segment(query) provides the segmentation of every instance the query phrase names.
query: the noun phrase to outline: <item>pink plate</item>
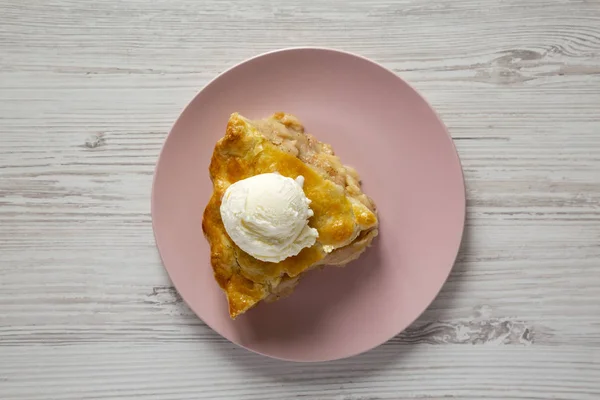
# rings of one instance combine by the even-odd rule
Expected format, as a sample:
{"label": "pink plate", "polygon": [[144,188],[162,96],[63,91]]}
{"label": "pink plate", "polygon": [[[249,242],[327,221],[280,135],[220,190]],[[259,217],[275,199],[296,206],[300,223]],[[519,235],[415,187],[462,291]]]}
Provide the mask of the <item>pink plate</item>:
{"label": "pink plate", "polygon": [[[168,135],[156,168],[152,197],[152,217],[157,246],[172,281],[187,304],[204,322],[227,339],[250,350],[276,358],[298,361],[321,361],[343,358],[363,352],[385,342],[409,326],[426,308],[437,294],[450,272],[460,245],[465,220],[465,189],[459,158],[444,125],[424,99],[406,83],[387,69],[362,57],[338,51],[314,48],[298,48],[267,53],[244,62],[223,73],[205,87],[185,109]],[[229,115],[236,111],[250,118],[261,118],[280,110],[297,115],[310,133],[333,146],[343,162],[355,167],[363,179],[364,189],[377,203],[380,220],[380,234],[373,246],[357,261],[344,268],[331,267],[309,273],[290,297],[271,304],[262,304],[234,321],[229,318],[225,297],[214,280],[209,260],[209,249],[201,229],[202,213],[212,191],[208,167],[215,142],[223,135]]]}

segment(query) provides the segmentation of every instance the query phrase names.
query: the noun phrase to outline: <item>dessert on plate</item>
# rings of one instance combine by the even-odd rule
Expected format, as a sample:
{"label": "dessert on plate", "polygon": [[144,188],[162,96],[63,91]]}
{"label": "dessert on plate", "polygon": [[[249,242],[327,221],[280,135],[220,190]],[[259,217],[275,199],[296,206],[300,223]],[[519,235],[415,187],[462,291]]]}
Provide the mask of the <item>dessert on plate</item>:
{"label": "dessert on plate", "polygon": [[275,300],[291,293],[303,274],[316,266],[334,265],[341,266],[359,257],[377,235],[378,221],[374,202],[362,192],[359,176],[353,168],[343,165],[330,146],[307,134],[299,120],[290,114],[278,113],[261,120],[249,120],[234,112],[230,117],[224,137],[216,144],[209,169],[214,191],[203,215],[202,227],[211,249],[211,262],[216,280],[227,296],[230,316],[234,318],[248,310],[263,300]]}

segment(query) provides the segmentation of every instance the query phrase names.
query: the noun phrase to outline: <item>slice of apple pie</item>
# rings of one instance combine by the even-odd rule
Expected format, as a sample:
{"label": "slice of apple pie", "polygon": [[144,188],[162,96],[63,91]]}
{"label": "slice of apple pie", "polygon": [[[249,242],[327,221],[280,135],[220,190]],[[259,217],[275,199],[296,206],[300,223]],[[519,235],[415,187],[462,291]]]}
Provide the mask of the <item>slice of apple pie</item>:
{"label": "slice of apple pie", "polygon": [[342,164],[330,146],[305,133],[302,124],[293,115],[278,113],[266,119],[251,121],[234,112],[228,123],[225,136],[216,144],[209,169],[214,191],[204,213],[202,227],[211,249],[211,262],[216,280],[227,296],[230,316],[234,318],[263,300],[273,300],[292,292],[301,275],[312,268],[324,265],[343,265],[359,257],[377,235],[378,221],[374,202],[361,189],[359,176],[355,170]]}

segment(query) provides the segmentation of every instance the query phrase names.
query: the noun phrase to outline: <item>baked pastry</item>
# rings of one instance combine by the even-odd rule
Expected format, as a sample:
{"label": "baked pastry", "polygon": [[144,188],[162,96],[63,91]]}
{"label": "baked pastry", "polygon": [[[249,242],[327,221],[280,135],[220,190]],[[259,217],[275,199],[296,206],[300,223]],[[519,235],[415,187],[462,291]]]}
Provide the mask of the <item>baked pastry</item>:
{"label": "baked pastry", "polygon": [[[266,119],[251,121],[235,113],[230,116],[224,137],[216,143],[209,170],[213,185],[213,193],[203,215],[202,227],[211,249],[211,262],[216,280],[227,296],[230,316],[234,318],[264,300],[273,300],[291,293],[303,273],[317,266],[328,265],[343,265],[357,258],[367,248],[378,233],[378,223],[375,204],[361,189],[359,176],[355,170],[342,164],[329,145],[321,142],[304,132],[304,128],[296,117],[283,113],[277,113]],[[305,213],[309,228],[316,231],[309,247],[295,249],[296,254],[277,262],[264,261],[243,250],[231,237],[237,237],[230,223],[226,229],[223,218],[224,196],[230,201],[230,185],[259,175],[272,173],[298,180],[310,205],[309,215]],[[243,220],[240,226],[245,229]]]}

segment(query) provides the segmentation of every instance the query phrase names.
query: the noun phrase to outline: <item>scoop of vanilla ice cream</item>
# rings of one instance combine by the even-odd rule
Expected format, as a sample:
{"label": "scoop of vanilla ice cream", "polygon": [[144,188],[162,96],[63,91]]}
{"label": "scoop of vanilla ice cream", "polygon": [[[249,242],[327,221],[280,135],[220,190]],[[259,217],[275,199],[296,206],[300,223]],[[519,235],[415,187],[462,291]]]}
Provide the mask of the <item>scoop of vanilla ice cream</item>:
{"label": "scoop of vanilla ice cream", "polygon": [[265,173],[242,180],[230,185],[224,194],[220,209],[221,216],[226,230],[231,239],[245,252],[260,260],[270,262],[279,262],[291,256],[297,255],[302,249],[313,245],[318,237],[317,230],[308,226],[308,218],[312,216],[313,212],[309,207],[310,201],[303,192],[304,177],[298,176],[295,180],[276,173]]}

